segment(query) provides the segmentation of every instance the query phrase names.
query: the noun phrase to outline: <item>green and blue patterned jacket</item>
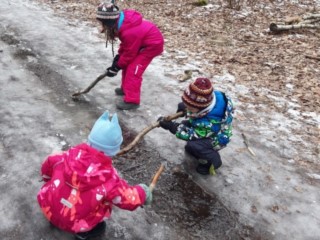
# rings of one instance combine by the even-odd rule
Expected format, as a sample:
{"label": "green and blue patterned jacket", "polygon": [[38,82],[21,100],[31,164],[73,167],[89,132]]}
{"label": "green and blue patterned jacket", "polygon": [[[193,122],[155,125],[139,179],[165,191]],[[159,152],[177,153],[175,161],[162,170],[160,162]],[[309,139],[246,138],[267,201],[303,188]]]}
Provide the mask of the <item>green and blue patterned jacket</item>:
{"label": "green and blue patterned jacket", "polygon": [[214,149],[219,150],[226,146],[229,142],[232,135],[233,104],[230,98],[226,96],[223,92],[219,91],[214,91],[215,99],[216,101],[214,107],[205,116],[198,118],[191,118],[191,117],[187,120],[183,121],[179,124],[178,129],[176,133],[176,137],[180,139],[188,141],[193,140],[204,138],[208,138],[212,139],[212,144]]}

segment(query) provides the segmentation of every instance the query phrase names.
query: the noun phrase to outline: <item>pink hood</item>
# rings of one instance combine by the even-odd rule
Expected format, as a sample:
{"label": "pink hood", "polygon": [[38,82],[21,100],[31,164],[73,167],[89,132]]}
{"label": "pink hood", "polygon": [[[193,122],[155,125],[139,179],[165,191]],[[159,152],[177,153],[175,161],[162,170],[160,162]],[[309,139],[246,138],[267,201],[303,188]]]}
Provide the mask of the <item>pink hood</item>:
{"label": "pink hood", "polygon": [[162,34],[156,25],[153,23],[144,19],[140,13],[134,10],[125,10],[121,12],[123,18],[121,21],[121,16],[118,23],[119,38],[121,42],[119,48],[118,53],[120,57],[118,61],[118,66],[123,69],[127,67],[139,54],[143,54],[147,57],[152,59],[154,57],[162,53],[164,44],[164,40]]}
{"label": "pink hood", "polygon": [[[91,147],[86,144],[81,144],[76,147],[71,149],[67,153],[65,157],[64,164],[64,176],[67,184],[81,191],[91,189],[102,184],[112,177],[112,173],[114,170],[112,166],[112,162],[111,158],[98,151]],[[75,175],[78,177],[76,182],[73,180]]]}
{"label": "pink hood", "polygon": [[141,24],[143,19],[142,15],[138,12],[134,10],[125,10],[124,13],[125,17],[123,22],[119,30],[120,33],[130,28],[135,27]]}

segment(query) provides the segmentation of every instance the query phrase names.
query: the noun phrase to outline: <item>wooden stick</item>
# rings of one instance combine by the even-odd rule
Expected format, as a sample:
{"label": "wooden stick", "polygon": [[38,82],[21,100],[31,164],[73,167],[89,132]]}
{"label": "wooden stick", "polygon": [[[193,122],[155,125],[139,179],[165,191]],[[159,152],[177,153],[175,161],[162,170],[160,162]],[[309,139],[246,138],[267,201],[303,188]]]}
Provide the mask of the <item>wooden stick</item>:
{"label": "wooden stick", "polygon": [[[141,139],[143,136],[153,129],[159,127],[160,125],[158,120],[157,122],[156,122],[142,130],[135,138],[131,143],[124,148],[120,150],[117,154],[117,156],[121,155],[127,152],[133,148]],[[179,112],[165,117],[164,119],[167,121],[170,121],[178,118],[183,116],[184,114],[183,112]]]}
{"label": "wooden stick", "polygon": [[244,140],[244,142],[248,150],[251,154],[251,155],[256,156],[256,155],[251,148],[250,149],[249,143],[246,136],[242,133],[242,136]]}
{"label": "wooden stick", "polygon": [[320,57],[313,56],[309,55],[305,55],[306,58],[311,59],[317,60],[320,61]]}
{"label": "wooden stick", "polygon": [[81,91],[75,92],[77,93],[72,94],[72,97],[76,97],[82,94],[88,93],[98,82],[107,76],[107,72],[106,72],[102,74],[97,77],[95,81],[94,81],[85,89]]}
{"label": "wooden stick", "polygon": [[164,164],[162,163],[158,170],[155,174],[150,185],[149,186],[151,192],[153,191],[160,176],[164,170]]}

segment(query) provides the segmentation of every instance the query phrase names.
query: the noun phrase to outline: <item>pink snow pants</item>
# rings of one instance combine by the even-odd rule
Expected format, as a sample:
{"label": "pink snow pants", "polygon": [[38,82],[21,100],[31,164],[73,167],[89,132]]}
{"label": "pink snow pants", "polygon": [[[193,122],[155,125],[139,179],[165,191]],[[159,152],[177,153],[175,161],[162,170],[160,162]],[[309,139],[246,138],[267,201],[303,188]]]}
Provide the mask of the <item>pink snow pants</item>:
{"label": "pink snow pants", "polygon": [[140,52],[135,58],[127,67],[122,69],[122,78],[121,87],[125,94],[124,99],[123,97],[124,102],[140,104],[141,87],[143,79],[142,76],[144,72],[153,59],[154,58],[162,53],[162,47],[160,47],[158,51],[148,51],[147,48],[140,51]]}

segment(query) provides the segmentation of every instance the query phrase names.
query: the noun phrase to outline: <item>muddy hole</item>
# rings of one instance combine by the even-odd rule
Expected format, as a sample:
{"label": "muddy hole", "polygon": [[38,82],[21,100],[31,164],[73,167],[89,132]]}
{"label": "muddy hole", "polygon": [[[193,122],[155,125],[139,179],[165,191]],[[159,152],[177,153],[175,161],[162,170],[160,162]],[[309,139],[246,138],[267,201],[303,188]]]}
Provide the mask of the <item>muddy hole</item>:
{"label": "muddy hole", "polygon": [[19,49],[14,53],[14,57],[20,59],[24,60],[28,58],[28,56],[34,57],[37,55],[33,53],[32,50],[28,49],[21,49],[23,48]]}
{"label": "muddy hole", "polygon": [[[180,230],[182,235],[187,239],[243,239],[248,233],[251,239],[262,239],[258,235],[253,238],[255,235],[254,230],[239,225],[236,213],[230,212],[219,200],[216,196],[209,195],[193,182],[191,177],[184,169],[183,164],[177,166],[168,162],[160,156],[161,149],[149,148],[147,143],[142,140],[131,150],[122,156],[118,156],[114,158],[114,165],[128,182],[132,184],[137,184],[141,183],[150,184],[152,178],[162,162],[167,162],[165,171],[162,174],[153,193],[153,200],[152,207],[144,209],[147,211],[154,212],[160,217],[161,221]],[[130,143],[137,134],[123,127],[124,139],[124,146]],[[156,220],[149,219],[149,223],[156,223]]]}
{"label": "muddy hole", "polygon": [[4,34],[0,36],[0,38],[1,40],[9,45],[17,45],[20,41],[16,39],[14,35]]}

